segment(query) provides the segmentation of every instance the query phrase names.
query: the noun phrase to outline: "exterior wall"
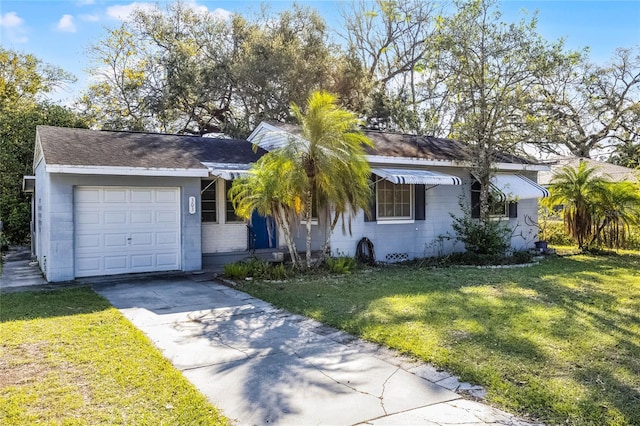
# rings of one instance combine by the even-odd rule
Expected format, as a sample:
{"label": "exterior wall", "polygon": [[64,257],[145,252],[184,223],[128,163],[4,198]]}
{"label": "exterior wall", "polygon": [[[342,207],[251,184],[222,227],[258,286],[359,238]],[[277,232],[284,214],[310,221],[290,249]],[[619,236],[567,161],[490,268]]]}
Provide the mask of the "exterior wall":
{"label": "exterior wall", "polygon": [[437,186],[426,191],[426,220],[403,222],[365,222],[364,213],[360,213],[352,223],[352,235],[344,234],[339,230],[335,231],[331,241],[332,255],[343,254],[351,256],[355,255],[357,244],[361,238],[366,237],[373,243],[376,256],[376,260],[392,262],[422,257],[438,256],[465,249],[461,244],[455,244],[453,239],[440,237],[453,236],[451,213],[455,215],[460,214],[459,197],[468,186]]}
{"label": "exterior wall", "polygon": [[[425,221],[397,222],[392,223],[379,220],[375,222],[365,222],[364,213],[360,213],[352,223],[352,235],[342,233],[338,226],[331,239],[332,255],[355,255],[358,241],[365,236],[373,243],[377,261],[391,262],[424,257],[440,256],[465,250],[463,243],[457,241],[452,227],[453,219],[451,215],[459,216],[463,213],[460,206],[461,196],[464,205],[470,205],[470,176],[465,169],[442,168],[437,170],[448,174],[455,175],[463,179],[463,186],[443,185],[428,189],[425,196],[426,208]],[[513,232],[511,238],[511,248],[516,251],[533,248],[537,237],[537,228],[530,224],[537,222],[538,199],[518,200],[518,213],[517,218],[496,219],[507,221]],[[527,173],[526,176],[535,181],[535,173]],[[528,216],[532,221],[524,220]]]}
{"label": "exterior wall", "polygon": [[247,250],[247,227],[245,223],[202,223],[202,253],[215,253],[236,251],[243,250]]}
{"label": "exterior wall", "polygon": [[236,222],[226,223],[226,215],[225,208],[226,204],[225,183],[226,181],[222,179],[217,179],[213,185],[216,185],[216,192],[217,222],[203,222],[201,229],[202,253],[208,254],[213,253],[221,253],[247,250],[247,227],[246,222]]}
{"label": "exterior wall", "polygon": [[532,224],[537,223],[538,211],[538,199],[518,200],[518,217],[513,219],[509,219],[509,225],[513,232],[511,239],[511,248],[515,251],[519,251],[533,248],[538,238],[538,228]]}
{"label": "exterior wall", "polygon": [[[316,251],[321,250],[326,238],[327,228],[323,225],[319,225],[317,220],[312,220],[312,230],[311,228],[312,235],[311,239],[312,243],[311,250]],[[305,223],[300,223],[298,227],[293,229],[293,235],[296,246],[298,252],[306,252],[306,238],[307,232]],[[340,222],[336,226],[336,230],[334,234],[340,232],[341,226]],[[281,238],[280,242],[286,247],[285,241]]]}
{"label": "exterior wall", "polygon": [[65,174],[49,174],[36,169],[36,186],[41,178],[44,188],[40,193],[43,197],[43,225],[38,244],[42,249],[38,256],[48,281],[65,281],[74,279],[74,210],[73,199],[75,186],[104,186],[179,187],[181,191],[181,249],[182,253],[181,268],[185,271],[200,270],[202,266],[200,217],[198,208],[195,214],[188,214],[188,198],[195,195],[198,206],[200,198],[200,178],[181,178],[77,175]]}
{"label": "exterior wall", "polygon": [[[227,253],[235,255],[236,252],[248,250],[248,236],[247,221],[239,222],[226,222],[226,216],[225,207],[226,203],[225,180],[221,179],[217,179],[215,183],[216,187],[217,222],[203,222],[201,228],[202,254],[216,254]],[[278,247],[286,247],[281,232],[278,232],[277,241]]]}
{"label": "exterior wall", "polygon": [[41,270],[46,276],[47,268],[47,261],[49,258],[49,217],[48,213],[49,209],[49,192],[50,180],[49,175],[45,171],[45,165],[44,161],[40,161],[36,166],[35,171],[36,180],[34,197],[32,201],[35,205],[34,207],[35,211],[34,226],[36,246],[35,247],[35,254]]}

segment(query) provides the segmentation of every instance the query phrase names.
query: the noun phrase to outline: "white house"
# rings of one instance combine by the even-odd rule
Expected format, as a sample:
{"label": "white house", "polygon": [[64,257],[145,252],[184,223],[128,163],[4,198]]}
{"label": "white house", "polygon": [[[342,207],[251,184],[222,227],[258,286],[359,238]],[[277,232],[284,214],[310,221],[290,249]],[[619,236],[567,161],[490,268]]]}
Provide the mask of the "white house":
{"label": "white house", "polygon": [[[365,135],[372,140],[374,147],[368,150],[367,158],[371,166],[375,188],[375,203],[371,207],[371,218],[360,212],[352,223],[351,232],[342,232],[338,226],[330,239],[332,254],[355,255],[358,240],[366,236],[374,245],[376,260],[392,262],[422,257],[438,256],[465,249],[455,241],[452,226],[454,216],[463,215],[461,208],[471,208],[473,215],[479,216],[479,188],[470,171],[470,158],[461,143],[448,139],[424,136],[368,131]],[[519,157],[502,154],[495,165],[497,171],[492,183],[494,199],[492,214],[495,220],[507,220],[512,231],[511,246],[514,251],[532,248],[537,238],[537,228],[531,225],[537,221],[538,198],[548,196],[547,190],[536,183],[537,172],[548,170],[548,166],[536,164]],[[268,151],[280,147],[291,137],[301,138],[299,126],[276,123],[261,123],[247,139]],[[325,240],[327,228],[314,222],[313,239],[317,251]],[[301,229],[296,243],[300,248],[305,236]]]}
{"label": "white house", "polygon": [[[43,126],[37,126],[34,161],[35,186],[29,178],[29,186],[33,188],[32,247],[47,281],[66,281],[81,277],[157,271],[193,271],[214,267],[245,257],[251,249],[279,249],[277,234],[268,232],[269,219],[254,214],[250,223],[236,217],[226,194],[233,179],[247,172],[253,162],[291,137],[299,137],[296,126],[261,123],[249,137],[249,141],[133,132],[101,131]],[[359,212],[350,233],[335,232],[330,241],[333,254],[354,255],[358,241],[365,236],[374,243],[377,260],[390,262],[449,253],[464,248],[445,237],[452,234],[452,215],[461,215],[460,199],[471,207],[477,194],[465,152],[458,142],[433,137],[367,132],[375,145],[368,155],[375,187],[375,204],[370,218]],[[537,198],[548,195],[546,190],[535,183],[537,172],[548,168],[513,156],[503,155],[497,165],[498,172],[493,183],[496,201],[493,210],[496,220],[506,220],[515,231],[511,243],[514,249],[530,248],[536,239],[536,230],[525,222],[525,217],[537,218]],[[322,225],[314,224],[316,250],[322,244],[326,230]],[[302,241],[304,237],[302,228],[298,237]],[[262,147],[255,150],[252,142]]]}

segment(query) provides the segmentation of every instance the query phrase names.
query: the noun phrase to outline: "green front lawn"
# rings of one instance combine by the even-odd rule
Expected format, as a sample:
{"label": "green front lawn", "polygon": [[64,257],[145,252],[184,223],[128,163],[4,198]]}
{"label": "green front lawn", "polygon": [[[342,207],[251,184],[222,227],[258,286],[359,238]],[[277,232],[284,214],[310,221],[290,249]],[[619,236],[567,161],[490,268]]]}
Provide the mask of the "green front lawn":
{"label": "green front lawn", "polygon": [[85,288],[44,292],[0,294],[0,425],[49,424],[67,424],[226,425],[227,421],[161,354],[141,332],[136,329],[114,308],[104,298]]}
{"label": "green front lawn", "polygon": [[241,285],[245,291],[294,312],[306,315],[372,341],[381,343],[454,372],[464,380],[485,386],[490,402],[516,414],[528,416],[553,424],[640,424],[640,253],[601,257],[580,255],[549,259],[538,266],[509,269],[483,269],[460,267],[433,269],[395,266],[362,271],[346,276],[308,276],[283,283],[247,282]]}

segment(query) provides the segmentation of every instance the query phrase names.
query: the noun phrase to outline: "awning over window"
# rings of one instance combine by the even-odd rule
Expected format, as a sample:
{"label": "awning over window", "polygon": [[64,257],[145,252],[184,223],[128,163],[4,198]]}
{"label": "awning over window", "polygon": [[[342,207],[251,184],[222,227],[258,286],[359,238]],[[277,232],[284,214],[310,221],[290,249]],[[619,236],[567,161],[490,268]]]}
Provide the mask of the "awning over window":
{"label": "awning over window", "polygon": [[461,185],[462,183],[461,179],[455,176],[449,175],[442,173],[424,170],[391,169],[389,168],[372,168],[371,171],[375,174],[386,180],[395,184],[413,184],[436,185]]}
{"label": "awning over window", "polygon": [[249,175],[250,164],[241,164],[219,163],[203,163],[209,170],[210,174],[225,180],[233,180],[240,177]]}
{"label": "awning over window", "polygon": [[531,199],[548,197],[549,193],[547,189],[539,185],[535,182],[521,175],[511,174],[496,174],[491,179],[491,185],[494,190],[502,195],[506,199],[512,200],[515,199]]}

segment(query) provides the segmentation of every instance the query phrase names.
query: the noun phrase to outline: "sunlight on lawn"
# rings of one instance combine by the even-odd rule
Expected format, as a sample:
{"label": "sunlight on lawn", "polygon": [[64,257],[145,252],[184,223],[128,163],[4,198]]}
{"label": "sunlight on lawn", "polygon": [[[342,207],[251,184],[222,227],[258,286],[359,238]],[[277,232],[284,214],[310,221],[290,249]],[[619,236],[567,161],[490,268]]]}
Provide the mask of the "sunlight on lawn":
{"label": "sunlight on lawn", "polygon": [[75,289],[50,292],[3,294],[0,320],[0,425],[18,425],[39,423],[54,424],[198,424],[222,425],[227,423],[217,410],[170,364],[141,332],[136,329],[104,299],[89,289]]}
{"label": "sunlight on lawn", "polygon": [[372,272],[339,277],[309,277],[278,289],[266,283],[246,284],[243,289],[290,310],[311,316],[369,340],[381,343],[452,371],[464,380],[487,387],[489,400],[512,412],[551,423],[586,424],[634,424],[640,417],[640,255],[624,253],[610,256],[577,255],[547,259],[539,266],[515,269],[482,269],[459,267],[433,269],[397,266],[377,268]]}

